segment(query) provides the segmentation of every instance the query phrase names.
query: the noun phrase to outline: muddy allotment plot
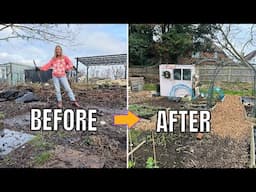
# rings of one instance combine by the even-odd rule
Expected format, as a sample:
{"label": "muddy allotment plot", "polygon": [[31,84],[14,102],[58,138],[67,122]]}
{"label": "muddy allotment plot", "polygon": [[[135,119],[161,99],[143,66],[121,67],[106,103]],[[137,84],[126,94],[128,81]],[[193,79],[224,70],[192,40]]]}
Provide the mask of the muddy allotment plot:
{"label": "muddy allotment plot", "polygon": [[[250,161],[250,138],[251,122],[246,120],[244,107],[240,100],[240,97],[236,96],[226,95],[223,102],[217,102],[212,112],[211,129],[211,133],[204,133],[202,137],[198,137],[198,133],[181,133],[180,128],[176,125],[173,133],[156,133],[156,116],[154,115],[158,109],[168,108],[178,110],[180,107],[189,106],[187,102],[174,102],[162,97],[151,97],[150,92],[144,91],[142,92],[131,92],[129,100],[129,109],[137,112],[142,119],[139,123],[136,124],[135,128],[129,131],[129,151],[136,149],[138,145],[142,144],[135,152],[129,155],[129,163],[130,167],[141,168],[149,167],[172,168],[248,168]],[[153,162],[154,156],[157,162]]]}
{"label": "muddy allotment plot", "polygon": [[[63,168],[69,168],[73,167],[80,168],[101,168],[126,167],[126,128],[123,126],[113,126],[113,115],[117,113],[124,113],[126,109],[126,87],[117,84],[101,86],[72,83],[71,86],[79,102],[85,109],[94,108],[98,109],[96,126],[98,132],[85,132],[65,131],[61,129],[55,132],[45,131],[30,131],[30,108],[55,108],[56,104],[54,89],[51,85],[46,85],[32,84],[13,87],[4,86],[1,90],[24,90],[28,89],[39,97],[39,101],[27,103],[17,103],[13,100],[0,102],[1,120],[1,126],[4,131],[9,130],[11,137],[20,138],[14,134],[17,132],[34,136],[24,144],[20,143],[16,144],[18,148],[14,149],[9,153],[0,155],[0,167],[18,167]],[[70,103],[67,96],[63,91],[63,102],[64,108],[74,108]],[[0,146],[3,151],[4,146]]]}

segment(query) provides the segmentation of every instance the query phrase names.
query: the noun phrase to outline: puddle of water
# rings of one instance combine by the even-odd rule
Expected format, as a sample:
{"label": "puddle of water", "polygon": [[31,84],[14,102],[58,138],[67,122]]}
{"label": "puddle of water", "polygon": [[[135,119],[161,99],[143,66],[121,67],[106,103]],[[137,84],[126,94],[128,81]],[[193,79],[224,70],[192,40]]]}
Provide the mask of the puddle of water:
{"label": "puddle of water", "polygon": [[16,149],[24,144],[34,138],[34,136],[29,134],[24,133],[10,130],[8,129],[4,129],[4,136],[2,137],[0,137],[0,155],[6,155],[12,151]]}
{"label": "puddle of water", "polygon": [[11,118],[5,119],[3,121],[4,124],[10,126],[10,127],[25,126],[29,126],[30,124],[30,113],[26,113],[26,114],[16,116]]}

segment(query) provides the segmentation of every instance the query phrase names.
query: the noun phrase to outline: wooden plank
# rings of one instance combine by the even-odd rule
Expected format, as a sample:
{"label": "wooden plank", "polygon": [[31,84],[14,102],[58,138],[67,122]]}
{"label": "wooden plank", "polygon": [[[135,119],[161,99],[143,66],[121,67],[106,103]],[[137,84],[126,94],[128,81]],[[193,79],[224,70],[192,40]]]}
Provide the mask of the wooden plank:
{"label": "wooden plank", "polygon": [[255,168],[255,142],[254,137],[255,139],[254,134],[254,126],[253,124],[251,131],[251,137],[250,152],[250,168]]}

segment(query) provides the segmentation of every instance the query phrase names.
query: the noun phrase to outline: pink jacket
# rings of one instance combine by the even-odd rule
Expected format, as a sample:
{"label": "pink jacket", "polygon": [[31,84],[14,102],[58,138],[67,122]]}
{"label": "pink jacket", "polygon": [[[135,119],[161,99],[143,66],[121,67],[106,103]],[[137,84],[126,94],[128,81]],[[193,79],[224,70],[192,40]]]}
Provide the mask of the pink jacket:
{"label": "pink jacket", "polygon": [[72,69],[73,68],[73,64],[71,60],[66,56],[61,57],[63,58],[53,58],[46,64],[41,67],[40,66],[40,70],[45,71],[49,70],[51,68],[53,69],[52,74],[52,76],[57,77],[65,77],[66,75],[66,71],[68,71]]}

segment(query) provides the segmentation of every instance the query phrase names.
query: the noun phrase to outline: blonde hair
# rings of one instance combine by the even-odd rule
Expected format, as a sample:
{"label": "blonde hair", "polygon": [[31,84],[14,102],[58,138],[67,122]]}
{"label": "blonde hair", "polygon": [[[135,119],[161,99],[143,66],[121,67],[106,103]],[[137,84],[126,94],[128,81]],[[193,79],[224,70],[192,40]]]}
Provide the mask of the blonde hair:
{"label": "blonde hair", "polygon": [[61,49],[61,55],[59,56],[63,57],[63,51],[61,46],[60,45],[56,45],[54,50],[54,54],[53,58],[57,58],[56,49],[59,48]]}

